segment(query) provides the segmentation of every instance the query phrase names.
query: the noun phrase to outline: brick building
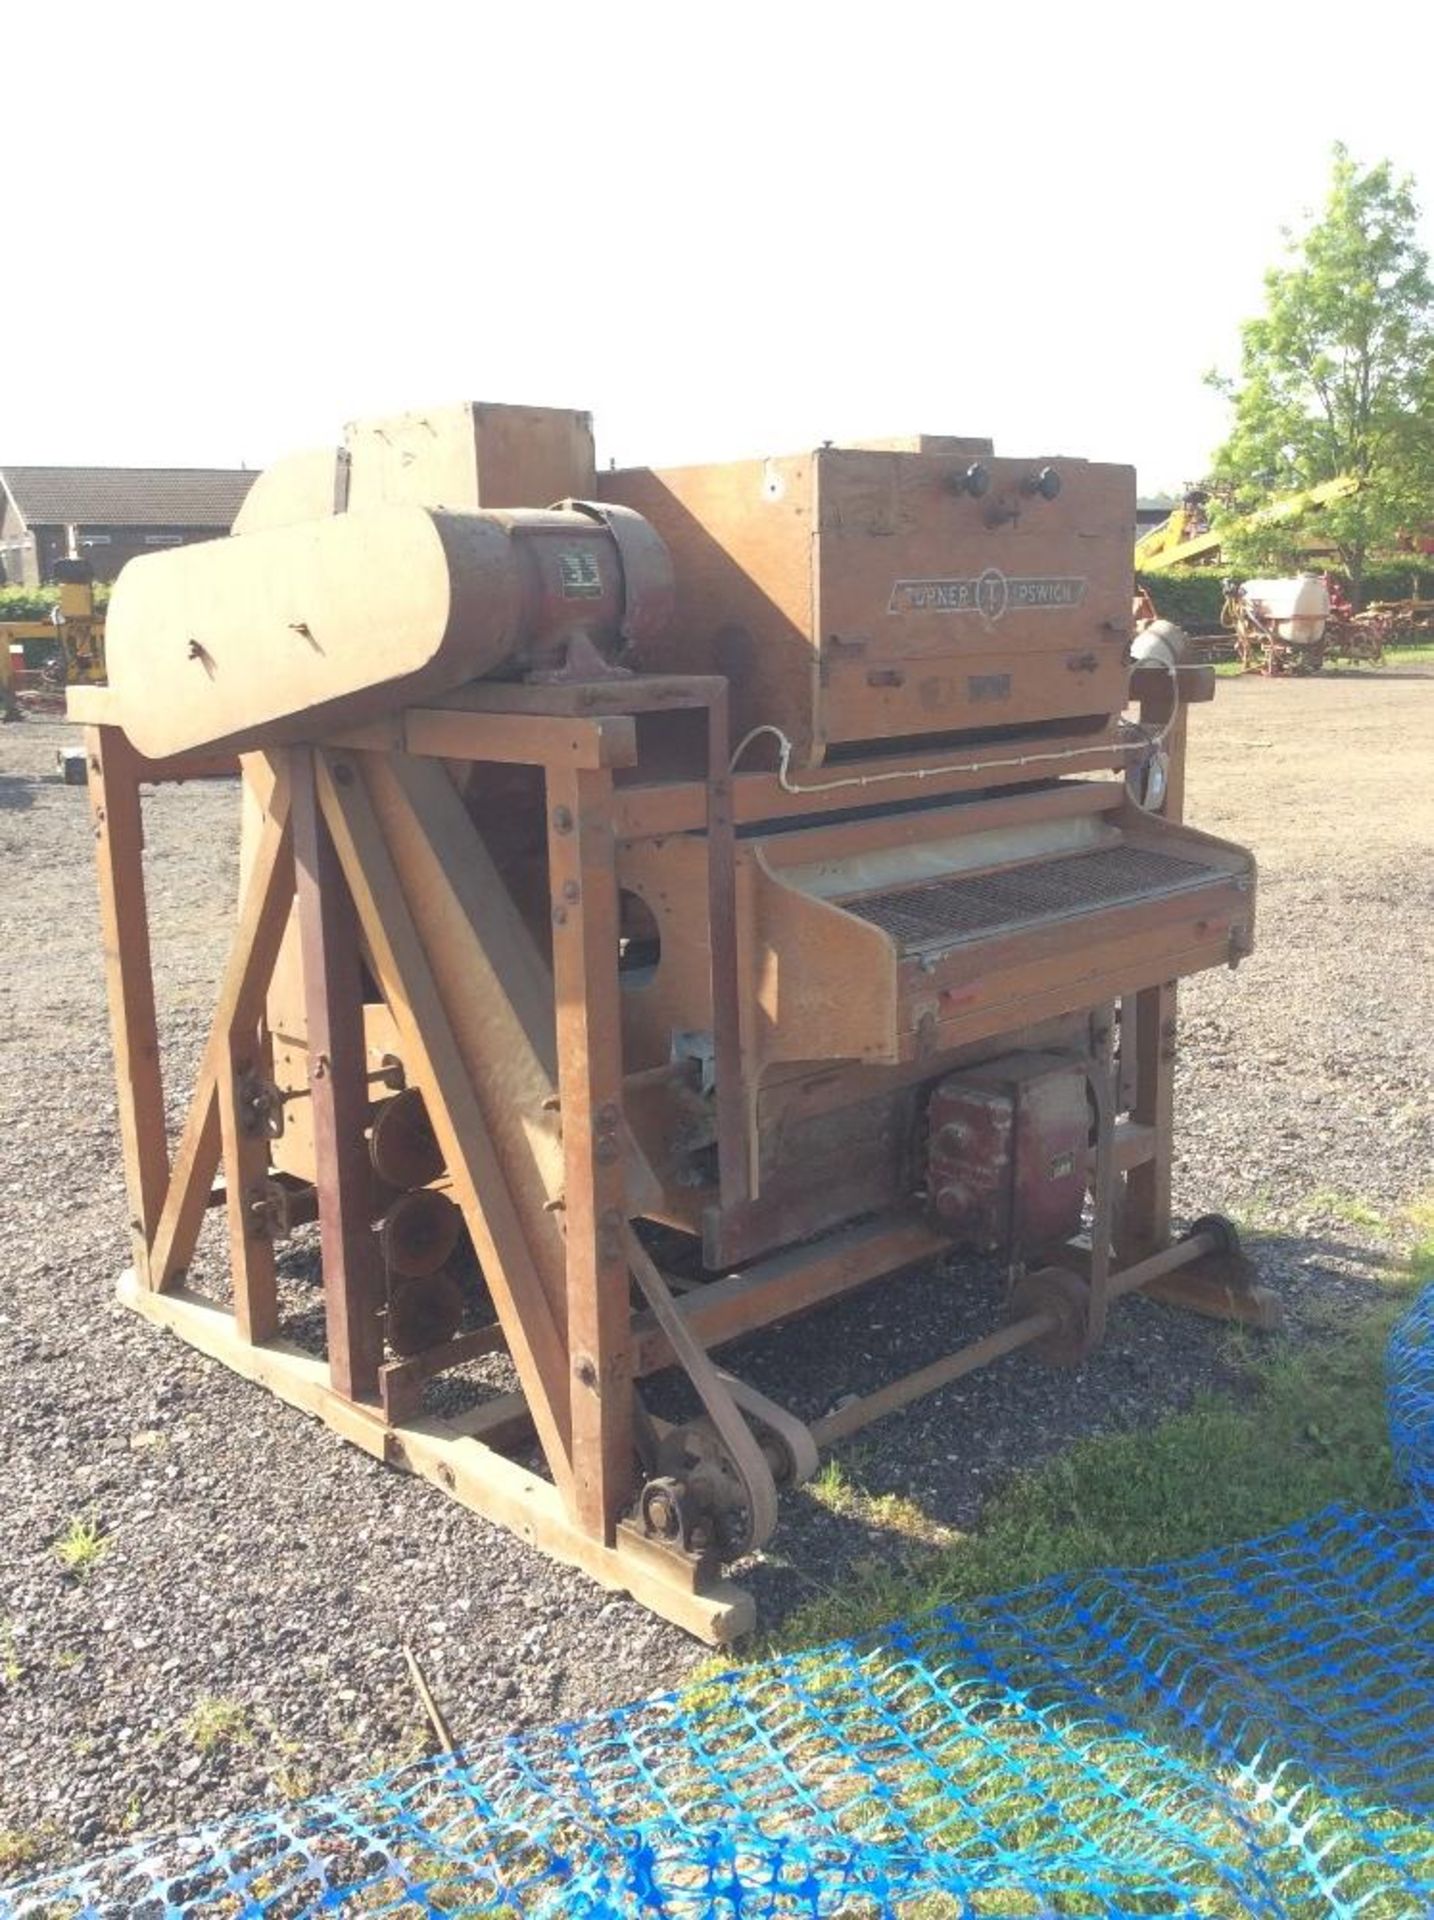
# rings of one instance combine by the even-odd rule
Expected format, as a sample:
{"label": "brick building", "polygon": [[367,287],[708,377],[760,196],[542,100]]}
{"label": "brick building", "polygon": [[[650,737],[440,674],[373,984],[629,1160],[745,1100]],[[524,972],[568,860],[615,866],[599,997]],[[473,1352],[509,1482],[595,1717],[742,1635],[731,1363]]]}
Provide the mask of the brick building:
{"label": "brick building", "polygon": [[138,554],[226,534],[256,475],[248,470],[0,466],[0,584],[38,586],[52,583],[55,562],[72,553],[90,562],[97,580],[112,581],[126,561]]}

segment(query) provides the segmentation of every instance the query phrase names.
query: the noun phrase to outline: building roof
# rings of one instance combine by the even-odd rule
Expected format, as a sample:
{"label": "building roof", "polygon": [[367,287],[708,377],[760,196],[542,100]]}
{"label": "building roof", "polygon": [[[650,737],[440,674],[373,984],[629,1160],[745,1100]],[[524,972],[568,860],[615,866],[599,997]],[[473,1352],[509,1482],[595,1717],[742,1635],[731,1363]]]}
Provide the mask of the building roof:
{"label": "building roof", "polygon": [[43,525],[209,527],[227,530],[258,474],[254,471],[200,468],[158,469],[153,468],[0,466],[0,479],[28,527]]}

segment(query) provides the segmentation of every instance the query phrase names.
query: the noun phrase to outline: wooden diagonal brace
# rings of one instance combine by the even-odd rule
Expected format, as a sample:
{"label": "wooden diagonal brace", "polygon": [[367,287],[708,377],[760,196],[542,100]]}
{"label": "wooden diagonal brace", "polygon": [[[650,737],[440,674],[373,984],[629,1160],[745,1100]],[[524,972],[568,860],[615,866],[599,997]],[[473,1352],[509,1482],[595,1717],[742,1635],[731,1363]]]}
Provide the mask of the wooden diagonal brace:
{"label": "wooden diagonal brace", "polygon": [[363,755],[322,755],[317,763],[320,800],[359,919],[379,986],[397,1025],[409,1081],[422,1090],[538,1432],[554,1478],[566,1499],[572,1487],[569,1390],[565,1343],[550,1306],[459,1049],[425,949],[359,768]]}
{"label": "wooden diagonal brace", "polygon": [[117,1086],[118,1112],[136,1270],[144,1277],[148,1271],[150,1246],[162,1213],[169,1175],[156,1015],[142,857],[143,839],[137,757],[117,727],[105,725],[85,729],[91,809],[98,870],[101,925]]}
{"label": "wooden diagonal brace", "polygon": [[[221,1151],[220,1092],[222,1078],[230,1096],[239,1049],[253,1046],[266,991],[293,901],[293,871],[287,776],[277,778],[249,875],[195,1090],[172,1165],[164,1207],[150,1248],[148,1284],[157,1291],[165,1288],[187,1267],[193,1253]],[[241,1168],[241,1185],[230,1187],[229,1208],[245,1206]]]}

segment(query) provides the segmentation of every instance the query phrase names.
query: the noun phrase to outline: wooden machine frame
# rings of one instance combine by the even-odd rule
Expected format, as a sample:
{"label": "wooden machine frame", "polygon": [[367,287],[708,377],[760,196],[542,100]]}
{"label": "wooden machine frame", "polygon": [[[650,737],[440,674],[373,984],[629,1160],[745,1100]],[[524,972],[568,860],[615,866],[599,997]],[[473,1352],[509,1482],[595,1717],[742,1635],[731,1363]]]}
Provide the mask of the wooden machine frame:
{"label": "wooden machine frame", "polygon": [[[618,898],[626,849],[668,833],[705,831],[712,932],[719,1174],[724,1203],[746,1191],[735,978],[734,823],[835,811],[835,796],[794,798],[771,772],[730,773],[725,679],[649,676],[562,685],[480,684],[320,743],[246,757],[246,775],[270,788],[196,1086],[172,1153],[166,1133],[142,853],[141,785],[208,772],[201,756],[145,761],[108,717],[104,688],[71,694],[86,735],[133,1260],[119,1287],[123,1302],[388,1462],[434,1481],[460,1502],[710,1642],[727,1642],[754,1625],[752,1598],[700,1555],[677,1550],[633,1522],[634,1379],[679,1359],[698,1386],[721,1392],[706,1349],[950,1249],[936,1225],[913,1210],[841,1228],[674,1298],[631,1227],[618,971]],[[552,1097],[562,1113],[566,1299],[546,1292],[464,1066],[452,984],[478,960],[460,896],[466,849],[432,844],[442,826],[414,819],[396,758],[406,763],[517,762],[541,769],[546,793],[557,1046]],[[381,1334],[382,1268],[370,1221],[364,1127],[369,1097],[363,1014],[363,967],[376,979],[396,1025],[408,1084],[421,1088],[497,1313],[494,1322],[415,1357],[385,1361]],[[1198,1311],[1269,1325],[1273,1308],[1215,1222],[1171,1244],[1170,1182],[1175,986],[1130,993],[1134,1046],[1122,1046],[1128,1119],[1112,1129],[1105,1184],[1123,1188],[1115,1259],[1072,1245],[1069,1266],[1085,1269],[1098,1322],[1110,1297],[1135,1288]],[[295,900],[301,936],[328,1358],[303,1351],[280,1333],[261,1077],[264,997]],[[1060,1316],[1040,1299],[1012,1324],[816,1424],[813,1439],[827,1442],[1016,1347],[1060,1348]],[[707,779],[617,784],[615,771],[638,763],[638,715],[684,708],[706,715]],[[522,1388],[447,1421],[423,1413],[422,1386],[438,1370],[500,1349],[509,1352]],[[184,1284],[206,1210],[223,1198],[234,1287],[229,1308]],[[1180,669],[1165,818],[1180,819],[1186,706],[1214,692],[1208,669]],[[918,779],[917,754],[880,761],[893,800],[940,791],[956,795],[983,785],[974,771]],[[1147,668],[1132,679],[1146,724],[1170,717],[1171,678]],[[502,1450],[535,1432],[552,1478],[541,1478]],[[409,853],[400,885],[392,844],[393,822],[407,820]],[[1088,771],[1107,771],[1120,754],[1107,738],[1090,746]],[[389,838],[375,813],[374,792],[387,794]],[[632,1311],[629,1274],[648,1304]]]}

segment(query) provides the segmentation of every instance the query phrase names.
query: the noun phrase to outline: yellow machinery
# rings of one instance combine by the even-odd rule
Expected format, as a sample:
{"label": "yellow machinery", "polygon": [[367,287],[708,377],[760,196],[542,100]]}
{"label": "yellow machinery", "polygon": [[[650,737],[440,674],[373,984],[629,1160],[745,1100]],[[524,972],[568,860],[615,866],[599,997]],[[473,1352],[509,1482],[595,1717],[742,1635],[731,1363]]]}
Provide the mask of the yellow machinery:
{"label": "yellow machinery", "polygon": [[0,622],[0,701],[10,718],[17,712],[10,650],[28,641],[45,642],[53,647],[52,662],[44,671],[57,687],[101,684],[105,678],[104,618],[95,612],[93,570],[83,560],[67,559],[56,563],[57,603],[48,621]]}
{"label": "yellow machinery", "polygon": [[[1137,571],[1163,570],[1181,565],[1197,565],[1219,560],[1223,533],[1211,526],[1206,509],[1208,497],[1202,488],[1191,491],[1161,524],[1149,530],[1135,544],[1134,564]],[[1250,526],[1274,526],[1357,491],[1360,482],[1351,476],[1342,476],[1269,503],[1249,516]]]}
{"label": "yellow machinery", "polygon": [[[1242,958],[1253,941],[1254,865],[1248,851],[1182,823],[1185,706],[1214,692],[1209,670],[1130,659],[1132,471],[1073,459],[998,458],[986,441],[932,435],[713,467],[597,473],[585,414],[475,404],[349,428],[342,447],[280,464],[255,485],[231,538],[132,561],[110,603],[110,686],[70,694],[87,736],[133,1255],[124,1301],[380,1456],[714,1642],[752,1626],[752,1601],[726,1572],[773,1535],[779,1491],[813,1472],[820,1447],[1015,1349],[1067,1366],[1094,1349],[1124,1292],[1267,1326],[1273,1310],[1217,1215],[1173,1234],[1170,1203],[1177,980]],[[243,894],[196,1089],[178,1139],[165,1134],[137,790],[237,751],[244,767]],[[712,1359],[726,1342],[966,1248],[995,1254],[1008,1278],[1004,1314],[984,1338],[859,1395],[827,1382],[829,1414],[810,1422]],[[275,1261],[278,1242],[317,1217],[323,1263],[323,1349],[294,1338]],[[221,1293],[189,1283],[202,1222],[220,1200],[229,1279]],[[686,1378],[687,1413],[645,1383],[674,1367]]]}

